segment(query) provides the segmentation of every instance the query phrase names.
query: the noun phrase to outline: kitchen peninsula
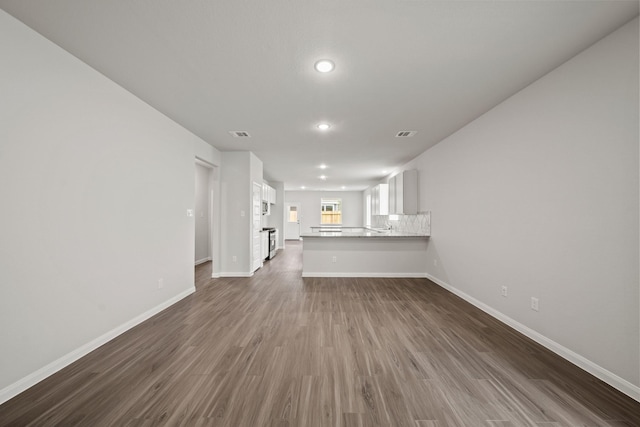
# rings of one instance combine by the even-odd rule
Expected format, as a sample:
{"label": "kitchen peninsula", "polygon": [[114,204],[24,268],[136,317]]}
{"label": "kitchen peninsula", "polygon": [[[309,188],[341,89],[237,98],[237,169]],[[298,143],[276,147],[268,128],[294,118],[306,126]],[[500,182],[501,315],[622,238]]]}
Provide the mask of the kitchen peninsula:
{"label": "kitchen peninsula", "polygon": [[342,228],[319,229],[302,234],[303,244],[303,277],[426,277],[426,252],[430,232],[415,233],[392,230],[385,230],[366,228]]}

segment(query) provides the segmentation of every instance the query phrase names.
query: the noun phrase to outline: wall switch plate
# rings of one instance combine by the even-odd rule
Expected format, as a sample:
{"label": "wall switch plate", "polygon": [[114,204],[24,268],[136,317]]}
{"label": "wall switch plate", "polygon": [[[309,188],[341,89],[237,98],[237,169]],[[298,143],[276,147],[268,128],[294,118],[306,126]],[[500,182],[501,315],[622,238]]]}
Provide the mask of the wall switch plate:
{"label": "wall switch plate", "polygon": [[535,311],[539,311],[539,302],[538,298],[532,297],[531,298],[531,309]]}
{"label": "wall switch plate", "polygon": [[335,263],[337,262],[337,257],[335,256],[332,257],[332,262]]}
{"label": "wall switch plate", "polygon": [[433,264],[436,268],[438,265],[438,260],[436,259],[433,260]]}
{"label": "wall switch plate", "polygon": [[192,217],[194,216],[194,212],[193,209],[187,209],[187,215],[188,217]]}
{"label": "wall switch plate", "polygon": [[163,289],[164,285],[163,278],[159,278],[161,279],[158,279],[158,289]]}
{"label": "wall switch plate", "polygon": [[240,211],[240,216],[243,217],[245,216],[245,211],[243,210]]}
{"label": "wall switch plate", "polygon": [[502,286],[501,289],[501,294],[503,297],[507,297],[508,293],[508,289],[507,286]]}
{"label": "wall switch plate", "polygon": [[232,262],[237,262],[237,256],[232,256]]}

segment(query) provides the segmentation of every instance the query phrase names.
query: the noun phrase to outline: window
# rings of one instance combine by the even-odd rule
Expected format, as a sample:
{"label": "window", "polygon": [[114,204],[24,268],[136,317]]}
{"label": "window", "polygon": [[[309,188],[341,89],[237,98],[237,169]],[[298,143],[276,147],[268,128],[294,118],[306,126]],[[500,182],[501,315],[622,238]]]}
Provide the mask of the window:
{"label": "window", "polygon": [[289,206],[288,215],[288,222],[294,223],[292,222],[298,222],[298,215],[297,206]]}
{"label": "window", "polygon": [[329,199],[321,198],[321,224],[342,224],[341,207],[341,199],[334,198]]}

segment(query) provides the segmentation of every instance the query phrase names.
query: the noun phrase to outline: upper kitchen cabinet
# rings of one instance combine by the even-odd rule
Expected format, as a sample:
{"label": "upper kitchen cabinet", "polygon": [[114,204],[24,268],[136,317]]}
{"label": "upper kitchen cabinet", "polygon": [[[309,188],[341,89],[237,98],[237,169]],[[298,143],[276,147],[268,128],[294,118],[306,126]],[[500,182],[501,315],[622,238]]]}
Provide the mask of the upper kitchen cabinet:
{"label": "upper kitchen cabinet", "polygon": [[379,184],[372,188],[371,195],[371,211],[372,215],[388,215],[389,211],[389,184]]}
{"label": "upper kitchen cabinet", "polygon": [[417,214],[418,208],[417,170],[406,170],[392,177],[389,181],[389,214],[402,214],[406,215]]}
{"label": "upper kitchen cabinet", "polygon": [[268,202],[271,204],[275,204],[276,202],[276,190],[272,187],[269,186],[268,189]]}
{"label": "upper kitchen cabinet", "polygon": [[276,190],[272,187],[267,184],[263,183],[262,192],[262,200],[270,204],[275,204],[276,202]]}

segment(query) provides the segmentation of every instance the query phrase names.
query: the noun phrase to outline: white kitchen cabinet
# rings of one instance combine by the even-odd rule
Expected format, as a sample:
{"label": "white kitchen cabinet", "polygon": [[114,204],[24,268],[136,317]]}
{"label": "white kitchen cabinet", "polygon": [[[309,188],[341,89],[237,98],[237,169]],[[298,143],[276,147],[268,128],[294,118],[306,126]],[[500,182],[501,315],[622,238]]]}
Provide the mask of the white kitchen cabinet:
{"label": "white kitchen cabinet", "polygon": [[389,188],[388,184],[379,184],[372,188],[371,197],[371,209],[372,215],[388,215],[389,211]]}
{"label": "white kitchen cabinet", "polygon": [[276,202],[276,190],[273,188],[269,186],[268,189],[268,202],[271,204],[275,204]]}
{"label": "white kitchen cabinet", "polygon": [[267,184],[263,183],[262,190],[262,200],[265,201],[270,204],[275,204],[276,202],[276,190],[272,187]]}
{"label": "white kitchen cabinet", "polygon": [[397,214],[396,209],[396,200],[398,197],[396,186],[397,186],[397,175],[391,178],[388,182],[389,190],[389,214]]}
{"label": "white kitchen cabinet", "polygon": [[261,255],[263,260],[267,258],[269,254],[269,232],[263,230],[261,233]]}
{"label": "white kitchen cabinet", "polygon": [[252,208],[253,206],[252,215],[252,230],[251,239],[252,251],[251,253],[252,257],[251,261],[252,271],[254,271],[261,267],[263,259],[260,258],[261,254],[261,233],[262,229],[261,220],[262,222],[261,213],[261,185],[257,182],[253,182]]}
{"label": "white kitchen cabinet", "polygon": [[417,170],[406,170],[396,175],[389,180],[389,214],[402,214],[406,215],[417,214],[418,208]]}
{"label": "white kitchen cabinet", "polygon": [[269,185],[265,183],[263,183],[262,186],[262,200],[264,201],[268,201],[269,193]]}

